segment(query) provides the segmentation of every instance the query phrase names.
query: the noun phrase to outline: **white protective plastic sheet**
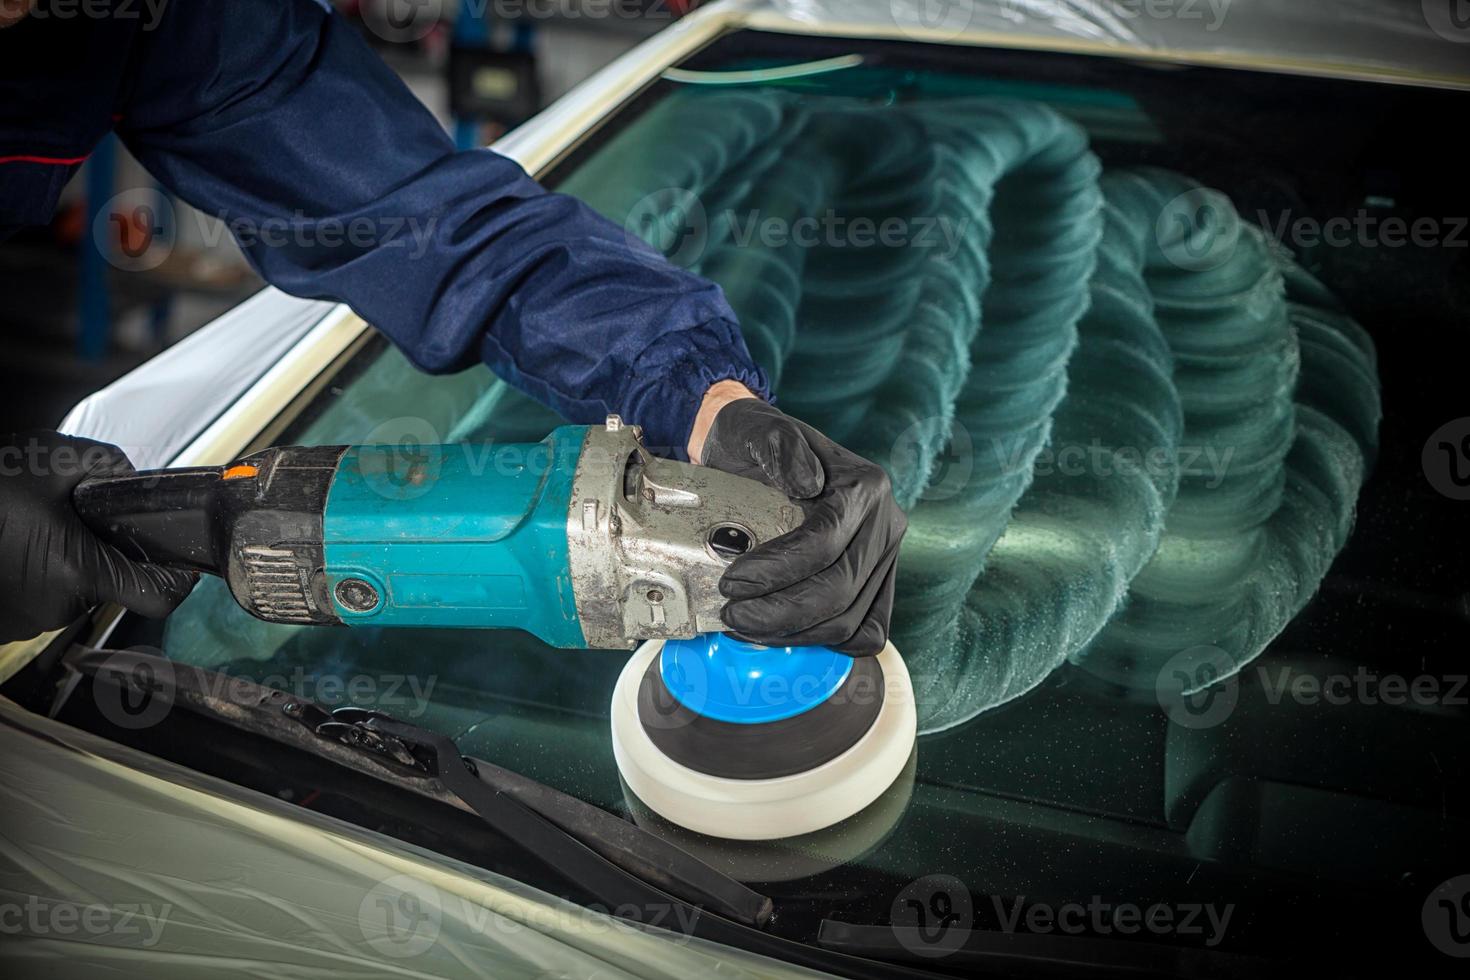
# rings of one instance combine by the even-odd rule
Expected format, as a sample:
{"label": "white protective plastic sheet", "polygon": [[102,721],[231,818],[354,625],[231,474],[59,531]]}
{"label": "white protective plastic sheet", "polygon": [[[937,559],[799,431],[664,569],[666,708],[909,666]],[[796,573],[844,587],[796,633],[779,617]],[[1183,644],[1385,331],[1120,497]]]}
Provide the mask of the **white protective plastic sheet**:
{"label": "white protective plastic sheet", "polygon": [[165,466],[216,418],[286,354],[313,327],[337,307],[335,303],[296,298],[269,287],[133,371],[81,401],[59,425],[62,431],[120,445],[139,470]]}
{"label": "white protective plastic sheet", "polygon": [[761,0],[752,7],[766,7],[784,18],[841,34],[840,25],[855,25],[932,41],[973,39],[984,34],[1052,42],[1041,46],[1063,48],[1069,43],[1127,51],[1204,56],[1245,66],[1255,64],[1339,69],[1370,68],[1392,75],[1435,77],[1470,85],[1470,22],[1460,0]]}
{"label": "white protective plastic sheet", "polygon": [[222,976],[300,980],[373,977],[562,980],[815,977],[823,975],[672,931],[644,927],[566,902],[513,880],[197,773],[25,711],[0,697],[0,722],[7,751],[0,753],[0,974],[10,977],[138,976],[158,980]]}

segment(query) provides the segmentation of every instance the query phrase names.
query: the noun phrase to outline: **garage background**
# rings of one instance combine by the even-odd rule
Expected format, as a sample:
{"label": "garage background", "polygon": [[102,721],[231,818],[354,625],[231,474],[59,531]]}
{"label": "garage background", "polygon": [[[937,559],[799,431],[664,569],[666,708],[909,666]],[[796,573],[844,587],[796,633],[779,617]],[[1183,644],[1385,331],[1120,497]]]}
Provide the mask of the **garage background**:
{"label": "garage background", "polygon": [[[0,426],[8,430],[55,426],[75,403],[239,303],[264,286],[220,222],[174,199],[166,199],[175,219],[160,240],[145,244],[129,238],[128,224],[108,212],[164,193],[113,136],[107,138],[72,181],[50,226],[26,230],[0,244],[0,324],[8,354],[0,363]],[[487,145],[651,34],[670,25],[703,0],[331,0],[465,147]]]}

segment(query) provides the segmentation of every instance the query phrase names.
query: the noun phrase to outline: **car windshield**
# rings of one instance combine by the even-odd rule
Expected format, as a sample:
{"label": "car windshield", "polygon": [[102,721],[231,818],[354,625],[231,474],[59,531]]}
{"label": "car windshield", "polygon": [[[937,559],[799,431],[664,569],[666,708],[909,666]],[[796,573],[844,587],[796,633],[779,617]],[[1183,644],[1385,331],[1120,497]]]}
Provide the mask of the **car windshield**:
{"label": "car windshield", "polygon": [[[1458,93],[1160,66],[1047,54],[808,41],[746,33],[727,39],[645,93],[550,173],[547,180],[724,289],[782,407],[886,467],[911,524],[900,559],[892,636],[915,681],[921,736],[912,768],[878,804],[832,831],[782,845],[721,844],[664,827],[627,798],[613,759],[607,707],[627,652],[553,649],[518,631],[299,628],[261,623],[241,612],[220,580],[207,577],[162,630],[166,655],[335,703],[367,704],[453,737],[465,754],[493,761],[617,813],[629,813],[777,898],[776,931],[810,942],[822,917],[876,926],[916,908],[948,907],[977,929],[1160,944],[1224,955],[1292,955],[1301,942],[1350,948],[1373,928],[1423,944],[1419,906],[1465,852],[1466,694],[1463,683],[1467,612],[1463,520],[1470,421],[1456,419],[1459,363],[1434,353],[1470,312],[1462,203],[1432,132],[1466,105]],[[335,376],[278,441],[297,443],[538,441],[562,420],[482,368],[430,378],[376,339]],[[768,69],[846,56],[803,71]]]}

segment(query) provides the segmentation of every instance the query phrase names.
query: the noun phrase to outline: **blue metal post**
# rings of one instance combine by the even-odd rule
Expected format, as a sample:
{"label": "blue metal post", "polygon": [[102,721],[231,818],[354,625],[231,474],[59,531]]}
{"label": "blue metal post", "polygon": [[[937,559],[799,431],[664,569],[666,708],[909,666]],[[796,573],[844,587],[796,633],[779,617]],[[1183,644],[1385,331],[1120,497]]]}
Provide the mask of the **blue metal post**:
{"label": "blue metal post", "polygon": [[[488,46],[490,42],[490,32],[486,17],[489,3],[479,2],[461,3],[453,28],[452,43],[465,46]],[[477,120],[456,118],[454,122],[454,137],[457,148],[462,150],[478,148],[480,125]]]}
{"label": "blue metal post", "polygon": [[454,141],[457,149],[465,150],[478,148],[480,127],[478,121],[470,119],[456,118],[454,122]]}
{"label": "blue metal post", "polygon": [[528,17],[517,21],[514,27],[514,31],[512,49],[519,52],[531,52],[534,41],[534,25]]}

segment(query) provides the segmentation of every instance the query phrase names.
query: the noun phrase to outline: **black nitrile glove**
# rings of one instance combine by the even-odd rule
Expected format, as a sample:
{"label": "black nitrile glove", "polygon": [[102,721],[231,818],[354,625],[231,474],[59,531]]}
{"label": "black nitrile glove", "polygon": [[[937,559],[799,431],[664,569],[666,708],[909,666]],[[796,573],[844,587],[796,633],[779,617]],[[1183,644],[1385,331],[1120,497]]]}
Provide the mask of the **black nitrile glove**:
{"label": "black nitrile glove", "polygon": [[166,615],[186,597],[197,578],[196,573],[136,562],[96,537],[75,512],[72,502],[72,489],[89,476],[127,475],[135,471],[120,448],[90,440],[41,431],[0,436],[0,642],[25,639],[69,624],[99,602],[113,601],[152,618]]}
{"label": "black nitrile glove", "polygon": [[805,511],[802,526],[735,559],[720,580],[721,591],[729,600],[721,615],[736,637],[768,645],[822,645],[856,656],[878,654],[886,643],[894,595],[895,565],[907,519],[894,500],[888,476],[880,467],[838,445],[819,432],[759,399],[744,398],[726,404],[715,416],[700,455],[705,465],[760,481],[792,497]]}

